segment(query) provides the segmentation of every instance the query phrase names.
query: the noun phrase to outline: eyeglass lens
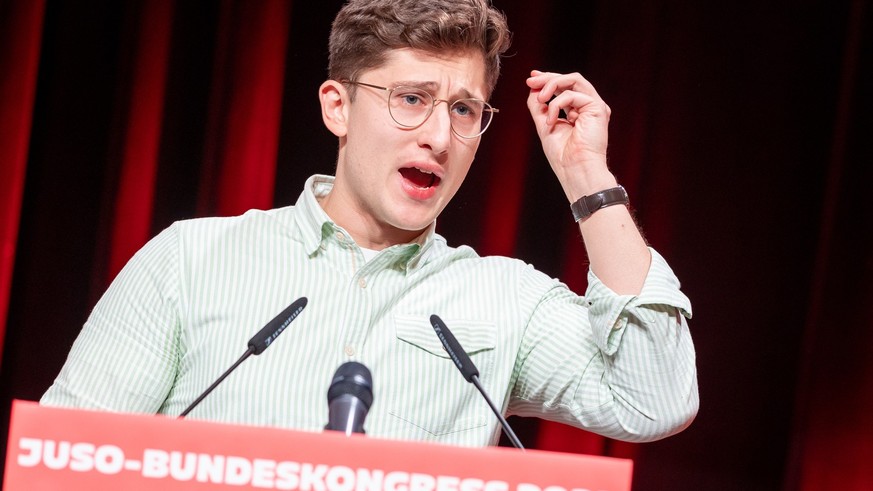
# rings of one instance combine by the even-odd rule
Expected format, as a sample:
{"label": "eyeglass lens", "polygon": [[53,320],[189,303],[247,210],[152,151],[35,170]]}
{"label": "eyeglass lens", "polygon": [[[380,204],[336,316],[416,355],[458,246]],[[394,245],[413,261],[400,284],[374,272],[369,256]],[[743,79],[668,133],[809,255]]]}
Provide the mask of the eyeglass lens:
{"label": "eyeglass lens", "polygon": [[[416,127],[424,123],[434,108],[434,99],[431,94],[419,88],[401,86],[393,89],[389,97],[389,111],[393,119],[401,126]],[[471,138],[480,135],[488,126],[492,116],[491,106],[480,99],[461,99],[452,103],[449,109],[451,126],[459,136]]]}

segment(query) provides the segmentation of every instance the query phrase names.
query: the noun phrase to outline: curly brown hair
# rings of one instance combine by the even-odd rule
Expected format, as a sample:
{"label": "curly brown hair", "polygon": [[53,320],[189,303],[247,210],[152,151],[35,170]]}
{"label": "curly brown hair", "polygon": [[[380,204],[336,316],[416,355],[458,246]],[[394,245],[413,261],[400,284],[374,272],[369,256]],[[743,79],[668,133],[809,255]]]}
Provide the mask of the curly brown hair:
{"label": "curly brown hair", "polygon": [[382,66],[390,49],[409,48],[440,54],[464,52],[471,49],[480,51],[484,58],[488,96],[492,92],[499,75],[501,55],[508,49],[511,37],[504,14],[490,5],[489,0],[350,0],[338,13],[333,23],[329,41],[329,77],[334,80],[354,80],[360,72]]}

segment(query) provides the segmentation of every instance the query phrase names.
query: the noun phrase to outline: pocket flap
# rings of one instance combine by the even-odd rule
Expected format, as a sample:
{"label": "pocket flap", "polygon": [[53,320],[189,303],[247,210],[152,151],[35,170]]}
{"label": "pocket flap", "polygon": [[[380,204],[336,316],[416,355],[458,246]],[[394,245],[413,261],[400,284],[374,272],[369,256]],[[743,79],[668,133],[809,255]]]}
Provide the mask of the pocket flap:
{"label": "pocket flap", "polygon": [[[429,317],[405,315],[396,315],[394,318],[396,337],[400,340],[418,347],[436,356],[444,358],[450,358],[429,321]],[[486,321],[451,318],[442,318],[446,325],[464,350],[469,354],[495,349],[496,344],[496,329],[494,324]]]}

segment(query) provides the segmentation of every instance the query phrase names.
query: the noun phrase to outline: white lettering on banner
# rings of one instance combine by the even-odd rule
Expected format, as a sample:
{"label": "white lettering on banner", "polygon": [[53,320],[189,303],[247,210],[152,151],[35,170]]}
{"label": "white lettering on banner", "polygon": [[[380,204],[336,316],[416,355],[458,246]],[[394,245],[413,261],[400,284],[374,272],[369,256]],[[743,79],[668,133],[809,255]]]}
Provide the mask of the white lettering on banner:
{"label": "white lettering on banner", "polygon": [[517,487],[516,486],[516,491],[593,491],[587,488],[573,488],[569,490],[566,488],[559,486],[550,486],[542,488],[537,485],[529,483],[519,483]]}
{"label": "white lettering on banner", "polygon": [[252,475],[252,463],[247,459],[240,457],[229,456],[226,460],[224,484],[242,486],[246,485],[251,481]]}
{"label": "white lettering on banner", "polygon": [[209,482],[217,484],[221,484],[224,470],[225,457],[220,455],[198,454],[196,480],[199,482]]}
{"label": "white lettering on banner", "polygon": [[73,443],[66,441],[59,441],[28,438],[20,438],[19,443],[19,449],[30,452],[18,455],[17,461],[19,466],[26,467],[35,467],[41,463],[46,467],[53,470],[69,469],[75,472],[88,472],[95,470],[100,473],[109,475],[118,473],[127,468],[140,469],[140,462],[133,460],[125,460],[123,450],[115,445],[104,445],[98,446],[85,442]]}
{"label": "white lettering on banner", "polygon": [[356,477],[356,491],[382,491],[385,474],[384,471],[376,469],[372,470],[366,469],[358,469]]}
{"label": "white lettering on banner", "polygon": [[356,476],[355,471],[348,467],[344,466],[334,466],[328,472],[325,480],[325,484],[328,490],[333,491],[352,491],[355,489],[356,481]]}
{"label": "white lettering on banner", "polygon": [[460,486],[460,491],[483,491],[484,486],[484,482],[479,479],[472,478],[461,481]]}
{"label": "white lettering on banner", "polygon": [[77,472],[88,472],[92,470],[94,466],[93,461],[93,457],[96,449],[95,445],[88,443],[77,443],[72,445],[71,450],[71,462],[69,466],[70,469]]}
{"label": "white lettering on banner", "polygon": [[[192,481],[224,485],[235,488],[249,486],[254,488],[299,491],[510,491],[510,484],[504,481],[397,471],[387,472],[381,469],[353,468],[342,465],[332,465],[204,453],[173,451],[149,448],[143,450],[141,460],[126,458],[123,448],[108,444],[100,445],[89,442],[74,442],[22,437],[18,443],[18,453],[15,461],[20,467],[31,468],[41,466],[51,470],[70,470],[78,473],[93,472],[106,475],[112,475],[127,472],[152,480]],[[593,491],[585,488],[567,488],[555,485],[542,487],[532,483],[519,483],[512,491]]]}
{"label": "white lettering on banner", "polygon": [[328,466],[324,464],[320,464],[313,467],[313,464],[305,463],[301,465],[299,491],[325,491],[324,477],[328,470]]}
{"label": "white lettering on banner", "polygon": [[123,463],[124,470],[128,471],[137,472],[141,471],[142,467],[142,462],[135,460],[124,460]]}
{"label": "white lettering on banner", "polygon": [[436,484],[436,479],[432,476],[425,474],[415,473],[410,476],[409,491],[434,491]]}
{"label": "white lettering on banner", "polygon": [[276,484],[276,489],[287,490],[299,489],[299,474],[300,464],[295,462],[283,461],[277,465],[276,473],[279,478]]}
{"label": "white lettering on banner", "polygon": [[143,477],[157,479],[170,477],[174,480],[183,482],[192,480],[195,476],[196,471],[198,467],[198,454],[191,452],[177,452],[179,451],[168,452],[156,449],[145,449],[143,453],[142,470]]}
{"label": "white lettering on banner", "polygon": [[123,451],[119,447],[112,445],[102,445],[96,449],[94,456],[95,460],[95,467],[98,472],[105,474],[116,474],[122,471],[125,465],[125,460]]}
{"label": "white lettering on banner", "polygon": [[389,472],[385,477],[383,487],[383,491],[408,491],[408,488],[406,484],[408,481],[408,473],[396,471],[398,472]]}
{"label": "white lettering on banner", "polygon": [[143,460],[142,473],[143,477],[159,479],[167,477],[169,474],[169,462],[170,458],[168,453],[161,450],[149,449],[145,449],[143,453]]}
{"label": "white lettering on banner", "polygon": [[42,459],[41,451],[42,445],[42,440],[30,438],[21,438],[19,441],[19,450],[22,452],[26,451],[30,453],[21,453],[18,455],[17,462],[20,467],[33,467],[38,465]]}
{"label": "white lettering on banner", "polygon": [[253,472],[251,482],[251,486],[258,488],[272,488],[275,481],[276,473],[276,462],[268,459],[255,459],[253,462]]}
{"label": "white lettering on banner", "polygon": [[169,474],[174,480],[181,481],[188,481],[194,478],[197,468],[197,454],[190,452],[186,452],[172,451],[169,456]]}
{"label": "white lettering on banner", "polygon": [[491,480],[493,481],[486,481],[484,487],[484,491],[508,491],[508,483],[503,481]]}
{"label": "white lettering on banner", "polygon": [[43,459],[45,464],[49,469],[58,470],[65,468],[69,462],[71,444],[68,442],[55,442],[51,440],[44,441]]}
{"label": "white lettering on banner", "polygon": [[452,476],[438,476],[436,483],[436,491],[458,491],[459,487],[460,479],[456,477]]}

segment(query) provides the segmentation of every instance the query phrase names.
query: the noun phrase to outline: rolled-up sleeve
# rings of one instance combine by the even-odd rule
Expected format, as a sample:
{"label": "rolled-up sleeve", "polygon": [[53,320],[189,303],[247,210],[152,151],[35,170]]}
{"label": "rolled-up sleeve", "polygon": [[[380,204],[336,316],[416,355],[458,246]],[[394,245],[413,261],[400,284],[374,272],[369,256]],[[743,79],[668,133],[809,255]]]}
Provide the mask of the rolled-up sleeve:
{"label": "rolled-up sleeve", "polygon": [[656,251],[652,250],[652,262],[640,295],[617,295],[590,272],[588,289],[584,297],[578,297],[560,284],[549,290],[534,311],[521,347],[513,400],[509,407],[511,413],[542,417],[581,427],[609,437],[629,441],[652,441],[677,433],[689,425],[697,413],[699,403],[697,385],[695,354],[687,321],[692,315],[690,300],[679,290],[680,283],[666,262]]}

